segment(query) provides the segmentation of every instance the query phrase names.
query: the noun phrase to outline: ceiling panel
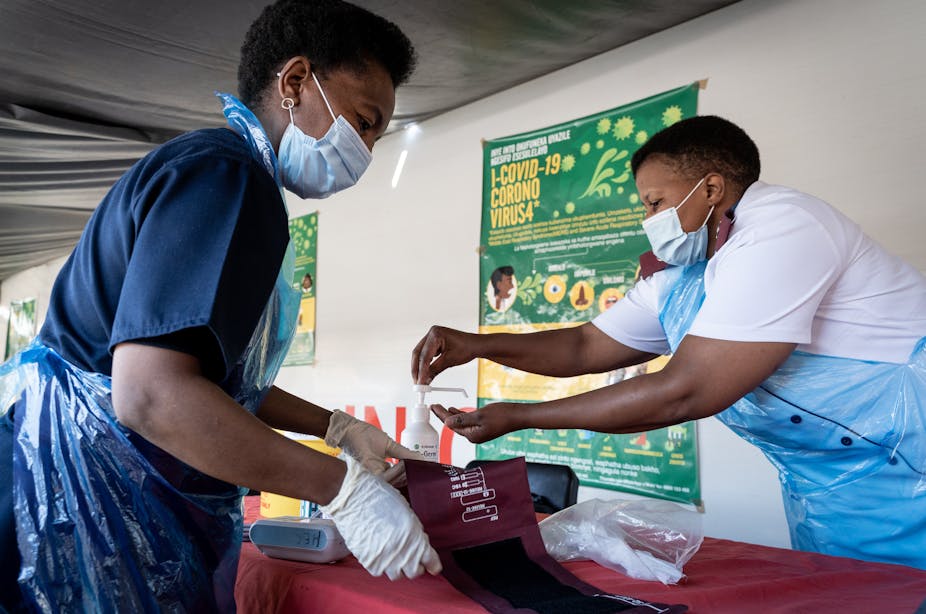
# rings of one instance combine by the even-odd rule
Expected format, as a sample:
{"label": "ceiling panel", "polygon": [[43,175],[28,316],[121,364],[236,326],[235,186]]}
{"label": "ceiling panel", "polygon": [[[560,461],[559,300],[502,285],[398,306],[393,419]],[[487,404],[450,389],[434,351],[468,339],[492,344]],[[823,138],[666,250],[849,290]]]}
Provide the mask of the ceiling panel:
{"label": "ceiling panel", "polygon": [[[112,182],[135,160],[161,142],[181,132],[223,123],[214,90],[235,91],[238,50],[246,30],[266,2],[260,0],[161,0],[153,3],[139,0],[4,0],[0,17],[0,278],[68,252],[89,214]],[[408,84],[398,90],[396,111],[390,130],[423,120],[734,3],[729,0],[532,0],[359,0],[355,3],[391,19],[403,29],[419,51],[419,67]],[[34,232],[45,223],[70,236],[52,247]],[[28,225],[23,210],[45,207]]]}

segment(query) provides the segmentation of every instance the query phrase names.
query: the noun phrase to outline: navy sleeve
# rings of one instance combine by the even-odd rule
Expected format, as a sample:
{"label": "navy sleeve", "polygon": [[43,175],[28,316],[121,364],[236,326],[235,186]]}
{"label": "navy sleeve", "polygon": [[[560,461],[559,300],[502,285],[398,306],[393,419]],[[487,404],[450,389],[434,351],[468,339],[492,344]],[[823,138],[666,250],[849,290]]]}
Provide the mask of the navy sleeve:
{"label": "navy sleeve", "polygon": [[203,376],[215,382],[221,382],[226,372],[225,361],[220,344],[210,329],[203,326],[176,331],[162,336],[133,340],[134,343],[168,349],[185,353],[198,358]]}
{"label": "navy sleeve", "polygon": [[[270,295],[289,239],[286,211],[280,193],[271,177],[251,160],[217,155],[185,157],[167,164],[154,175],[132,203],[135,238],[118,303],[110,341],[110,350],[120,342],[152,340],[153,345],[177,346],[157,340],[194,338],[197,342],[177,349],[195,354],[216,379],[222,379],[244,351]],[[213,334],[215,344],[203,343],[200,329],[195,335],[175,335],[180,331],[203,328]]]}

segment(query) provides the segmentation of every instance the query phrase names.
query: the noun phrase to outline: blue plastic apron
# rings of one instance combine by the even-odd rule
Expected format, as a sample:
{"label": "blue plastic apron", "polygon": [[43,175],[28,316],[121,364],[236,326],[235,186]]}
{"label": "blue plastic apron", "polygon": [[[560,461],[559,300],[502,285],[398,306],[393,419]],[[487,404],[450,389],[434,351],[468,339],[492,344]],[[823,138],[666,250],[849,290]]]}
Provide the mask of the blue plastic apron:
{"label": "blue plastic apron", "polygon": [[[110,376],[80,370],[49,348],[37,342],[0,367],[0,412],[14,406],[14,499],[18,541],[22,560],[19,582],[27,601],[42,611],[145,612],[235,611],[234,590],[242,531],[241,488],[208,477],[150,444],[117,423],[112,405]],[[290,245],[270,298],[246,349],[222,388],[250,412],[256,412],[279,370],[294,333],[301,293],[292,287],[293,251]],[[276,178],[275,157],[255,117],[234,99],[225,103],[231,125],[249,142],[255,155]],[[208,433],[203,433],[203,446],[208,446]]]}
{"label": "blue plastic apron", "polygon": [[[926,339],[920,340],[906,364],[875,362],[809,354],[798,350],[766,381],[717,417],[740,436],[759,447],[778,469],[793,548],[876,561],[899,563],[926,569]],[[661,303],[660,318],[673,353],[689,329],[704,300],[704,261],[690,267],[665,271],[678,277]]]}

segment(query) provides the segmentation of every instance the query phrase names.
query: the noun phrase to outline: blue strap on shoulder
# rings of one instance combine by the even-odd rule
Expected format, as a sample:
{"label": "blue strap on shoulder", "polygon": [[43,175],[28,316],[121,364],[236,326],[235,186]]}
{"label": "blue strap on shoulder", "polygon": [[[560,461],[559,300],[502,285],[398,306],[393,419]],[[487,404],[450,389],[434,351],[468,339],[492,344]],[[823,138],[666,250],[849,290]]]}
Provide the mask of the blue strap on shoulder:
{"label": "blue strap on shoulder", "polygon": [[231,128],[244,138],[249,145],[253,154],[274,178],[278,186],[283,186],[277,158],[267,134],[258,119],[251,110],[233,95],[215,91],[215,95],[223,101],[223,112]]}

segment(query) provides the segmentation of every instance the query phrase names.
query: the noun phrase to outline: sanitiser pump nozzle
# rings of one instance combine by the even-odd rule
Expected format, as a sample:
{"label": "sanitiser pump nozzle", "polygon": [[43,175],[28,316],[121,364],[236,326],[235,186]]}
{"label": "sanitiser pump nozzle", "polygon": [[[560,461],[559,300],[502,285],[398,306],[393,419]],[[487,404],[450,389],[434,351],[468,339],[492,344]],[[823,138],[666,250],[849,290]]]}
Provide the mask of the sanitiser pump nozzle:
{"label": "sanitiser pump nozzle", "polygon": [[428,385],[414,384],[413,389],[417,394],[417,405],[424,405],[425,398],[425,394],[435,391],[458,392],[462,393],[464,397],[469,398],[465,390],[466,389],[453,387],[436,387]]}
{"label": "sanitiser pump nozzle", "polygon": [[417,384],[413,386],[413,390],[417,395],[417,401],[411,413],[409,424],[401,435],[401,443],[408,448],[421,454],[426,460],[437,461],[439,450],[439,434],[429,423],[429,411],[425,399],[425,395],[430,392],[461,392],[465,397],[469,396],[463,388],[448,388]]}

